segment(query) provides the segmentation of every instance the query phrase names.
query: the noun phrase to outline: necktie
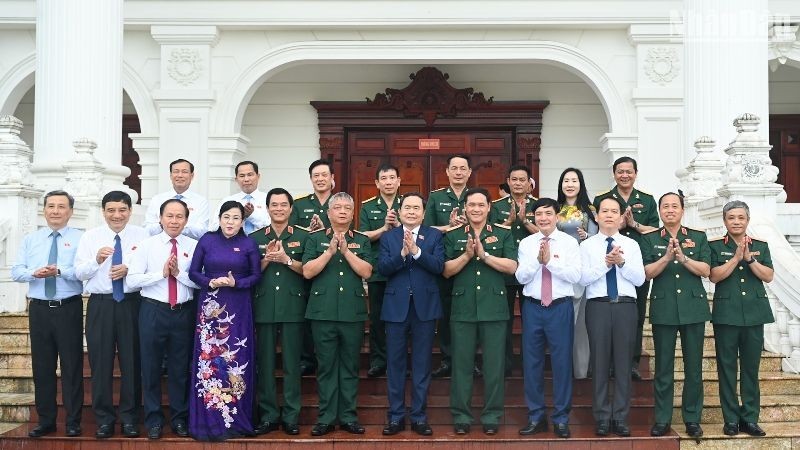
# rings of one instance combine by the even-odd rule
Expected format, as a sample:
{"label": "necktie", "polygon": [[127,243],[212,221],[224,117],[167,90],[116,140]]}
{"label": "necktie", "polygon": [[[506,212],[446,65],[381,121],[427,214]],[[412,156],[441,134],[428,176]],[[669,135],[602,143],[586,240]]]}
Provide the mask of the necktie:
{"label": "necktie", "polygon": [[[542,275],[541,296],[541,300],[542,306],[547,307],[552,303],[552,275],[548,268],[544,265],[542,265]],[[546,242],[551,238],[545,236],[542,240]]]}
{"label": "necktie", "polygon": [[[612,265],[612,267],[608,270],[606,274],[606,278],[607,294],[610,300],[615,301],[618,297],[618,293],[616,273],[616,265]],[[606,255],[607,254],[612,251],[613,247],[613,237],[607,237],[606,239],[608,243],[606,251]]]}
{"label": "necktie", "polygon": [[[169,304],[174,307],[177,303],[177,280],[171,273],[168,277],[168,286]],[[177,242],[174,238],[169,240],[172,243],[171,254],[177,256]]]}
{"label": "necktie", "polygon": [[184,197],[184,196],[180,194],[177,194],[173,197],[178,200],[182,200]]}
{"label": "necktie", "polygon": [[[57,265],[58,257],[58,246],[57,241],[60,233],[56,231],[51,232],[52,240],[48,261],[48,265]],[[45,278],[45,296],[49,299],[53,299],[56,294],[56,276],[54,276]]]}
{"label": "necktie", "polygon": [[[113,297],[115,301],[119,302],[124,299],[124,293],[123,280],[121,277],[120,279],[112,280],[112,287]],[[122,256],[121,241],[119,235],[117,234],[114,239],[115,241],[114,248],[114,252],[112,255],[112,266],[114,266],[122,264]]]}
{"label": "necktie", "polygon": [[[250,217],[248,217],[244,222],[244,230],[246,234],[249,234],[255,231],[255,227],[251,222]],[[252,203],[253,198],[250,194],[246,194],[243,199],[245,203],[245,204],[250,203]]]}

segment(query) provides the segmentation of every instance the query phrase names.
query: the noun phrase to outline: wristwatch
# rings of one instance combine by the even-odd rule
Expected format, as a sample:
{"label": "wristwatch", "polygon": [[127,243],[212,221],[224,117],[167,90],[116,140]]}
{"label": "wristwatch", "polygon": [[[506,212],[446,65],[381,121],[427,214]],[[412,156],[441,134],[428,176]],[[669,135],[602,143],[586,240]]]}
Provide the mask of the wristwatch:
{"label": "wristwatch", "polygon": [[288,266],[292,266],[292,265],[294,261],[291,257],[289,257],[285,264]]}
{"label": "wristwatch", "polygon": [[756,261],[755,257],[751,256],[752,257],[748,260],[744,260],[744,262],[748,265],[752,264],[752,263],[756,262]]}

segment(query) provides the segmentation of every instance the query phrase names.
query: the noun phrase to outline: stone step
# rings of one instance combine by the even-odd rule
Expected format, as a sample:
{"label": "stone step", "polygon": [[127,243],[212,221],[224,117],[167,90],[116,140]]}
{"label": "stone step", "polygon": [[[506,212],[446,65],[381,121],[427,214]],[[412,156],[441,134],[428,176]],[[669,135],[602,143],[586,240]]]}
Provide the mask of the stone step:
{"label": "stone step", "polygon": [[[800,395],[794,395],[790,396],[782,395],[761,395],[760,423],[783,422],[800,422]],[[701,423],[714,423],[719,424],[724,422],[720,405],[720,400],[718,395],[704,395],[704,406],[701,418]],[[676,405],[673,410],[672,424],[683,424],[680,408]],[[680,402],[677,398],[676,404]],[[800,435],[800,428],[798,432]]]}
{"label": "stone step", "polygon": [[713,450],[727,448],[734,449],[763,450],[786,449],[798,448],[800,444],[800,422],[794,421],[787,422],[761,422],[760,426],[768,434],[764,437],[754,437],[741,433],[736,436],[731,437],[724,435],[722,429],[723,423],[703,423],[704,437],[699,444],[686,435],[684,427],[678,426],[674,430],[681,438],[681,448],[696,450]]}
{"label": "stone step", "polygon": [[0,313],[0,330],[13,329],[28,329],[28,316],[27,312],[15,312],[13,313]]}

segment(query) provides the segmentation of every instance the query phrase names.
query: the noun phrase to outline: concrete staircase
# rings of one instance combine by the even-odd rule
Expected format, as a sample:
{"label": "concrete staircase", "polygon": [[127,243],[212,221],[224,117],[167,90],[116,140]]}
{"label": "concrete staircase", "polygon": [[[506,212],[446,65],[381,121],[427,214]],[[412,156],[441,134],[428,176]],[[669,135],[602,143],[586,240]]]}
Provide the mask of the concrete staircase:
{"label": "concrete staircase", "polygon": [[[594,435],[594,423],[591,412],[591,380],[575,380],[571,426],[574,437],[568,441],[559,440],[550,432],[523,439],[516,431],[526,420],[522,372],[517,368],[507,380],[505,416],[499,435],[490,438],[483,435],[478,425],[467,437],[456,437],[452,431],[452,421],[449,411],[449,379],[433,380],[429,399],[429,417],[434,430],[434,438],[420,438],[409,431],[387,439],[380,434],[387,409],[385,377],[371,379],[366,377],[367,347],[362,347],[361,376],[358,403],[360,420],[367,426],[367,434],[359,437],[337,431],[320,440],[307,435],[316,418],[316,381],[312,376],[303,379],[303,408],[301,414],[301,435],[293,439],[279,432],[256,438],[229,441],[226,445],[244,448],[257,443],[272,447],[306,447],[311,443],[327,442],[330,447],[355,448],[415,448],[434,443],[438,447],[467,448],[508,447],[615,448],[699,448],[684,434],[679,406],[683,383],[683,364],[679,341],[676,352],[676,382],[673,433],[663,438],[650,438],[649,428],[653,420],[652,375],[655,362],[646,355],[639,366],[645,380],[635,383],[630,421],[633,433],[631,438],[599,438]],[[79,447],[101,444],[105,448],[127,448],[150,445],[146,438],[126,439],[118,437],[99,443],[94,438],[95,425],[91,405],[88,359],[84,366],[85,401],[82,438],[63,438],[63,424],[59,424],[59,432],[44,439],[34,440],[27,438],[27,430],[38,421],[33,406],[33,386],[26,313],[0,314],[0,449],[12,448]],[[764,353],[761,367],[762,409],[760,423],[768,434],[766,438],[753,438],[742,435],[732,438],[723,435],[712,327],[707,324],[703,370],[705,401],[702,425],[706,434],[698,447],[705,448],[789,448],[800,446],[800,376],[780,372],[780,356]],[[197,443],[167,433],[159,444],[193,445]],[[473,404],[477,417],[481,406],[482,381],[476,380]],[[650,325],[645,324],[645,352],[652,354],[652,335]],[[518,317],[515,324],[514,344],[518,355],[521,328]],[[546,374],[547,392],[551,392],[552,379],[549,370]],[[435,350],[434,363],[438,362],[438,350]]]}

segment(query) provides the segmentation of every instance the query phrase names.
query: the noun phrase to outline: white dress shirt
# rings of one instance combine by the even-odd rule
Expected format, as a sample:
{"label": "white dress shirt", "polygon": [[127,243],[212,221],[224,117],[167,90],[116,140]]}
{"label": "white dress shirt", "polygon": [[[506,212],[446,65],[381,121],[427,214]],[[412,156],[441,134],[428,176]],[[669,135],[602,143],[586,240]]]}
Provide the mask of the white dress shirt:
{"label": "white dress shirt", "polygon": [[[608,245],[607,236],[599,232],[581,243],[580,248],[582,264],[582,271],[580,283],[586,287],[586,299],[607,296],[606,273],[611,269],[604,263]],[[617,266],[616,273],[618,296],[636,297],[636,287],[642,285],[645,280],[645,274],[640,247],[636,241],[617,232],[612,236],[613,240],[612,244],[621,248],[623,258],[625,262],[622,268]]]}
{"label": "white dress shirt", "polygon": [[[91,294],[109,294],[113,293],[112,282],[109,274],[112,263],[112,256],[107,257],[102,264],[98,264],[96,258],[99,248],[108,247],[114,248],[116,233],[105,225],[86,231],[79,243],[75,258],[75,271],[78,279],[86,282],[83,290]],[[119,232],[123,260],[123,264],[129,265],[134,250],[138,244],[150,236],[144,228],[129,224]],[[135,292],[140,289],[130,287],[126,276],[123,283],[125,293]]]}
{"label": "white dress shirt", "polygon": [[[163,274],[163,267],[170,255],[172,246],[169,235],[163,232],[157,235],[152,236],[140,242],[138,246],[133,252],[128,269],[127,281],[132,288],[141,288],[141,295],[150,298],[167,303],[169,298],[168,281]],[[188,277],[188,271],[197,241],[184,235],[176,237],[177,242],[178,264],[179,273],[177,277],[178,294],[177,303],[184,303],[193,299],[193,290],[199,287]]]}
{"label": "white dress shirt", "polygon": [[[580,250],[576,240],[567,234],[556,229],[549,235],[550,258],[545,267],[551,272],[552,290],[552,299],[574,296],[573,284],[578,282],[581,276],[581,267]],[[523,295],[541,300],[542,270],[543,265],[539,263],[538,258],[541,240],[545,237],[540,231],[525,238],[520,242],[518,252],[518,267],[515,274],[518,281],[523,285]]]}
{"label": "white dress shirt", "polygon": [[[180,199],[187,204],[190,213],[188,218],[188,222],[182,234],[197,240],[208,231],[209,211],[208,201],[200,195],[189,190],[179,194],[184,197]],[[170,190],[153,196],[148,206],[145,216],[145,220],[143,226],[151,236],[157,235],[163,231],[160,225],[160,207],[166,200],[174,198],[178,195],[172,188]]]}
{"label": "white dress shirt", "polygon": [[[421,225],[418,225],[414,228],[410,230],[406,227],[403,224],[403,229],[405,234],[405,231],[410,231],[415,242],[418,238]],[[422,251],[418,244],[418,249],[416,253],[412,254],[411,255],[414,260],[418,260],[422,253]]]}
{"label": "white dress shirt", "polygon": [[271,224],[266,205],[266,200],[267,194],[257,189],[248,195],[242,191],[224,198],[222,200],[214,211],[211,211],[211,216],[209,222],[209,231],[216,231],[219,225],[219,211],[222,205],[227,201],[236,201],[244,205],[247,203],[245,196],[249,195],[253,198],[250,202],[254,208],[253,213],[245,220],[252,224],[255,230],[263,228]]}

